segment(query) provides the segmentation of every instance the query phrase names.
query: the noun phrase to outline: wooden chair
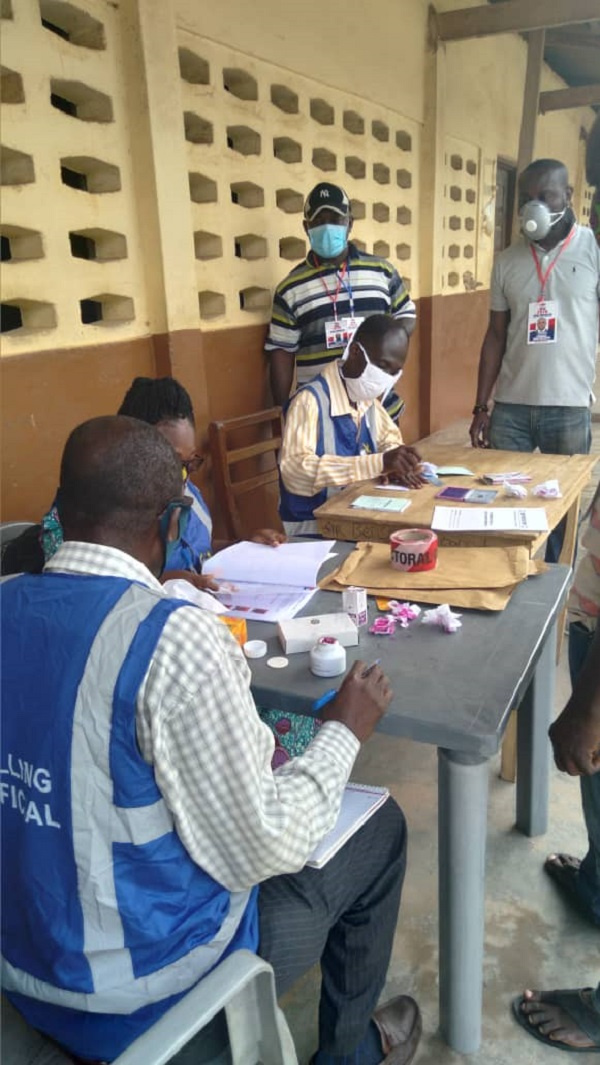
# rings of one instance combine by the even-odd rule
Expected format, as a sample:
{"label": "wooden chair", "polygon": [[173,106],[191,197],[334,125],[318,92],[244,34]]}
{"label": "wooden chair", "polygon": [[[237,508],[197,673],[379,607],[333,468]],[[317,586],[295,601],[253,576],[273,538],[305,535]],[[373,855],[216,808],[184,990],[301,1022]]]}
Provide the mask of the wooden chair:
{"label": "wooden chair", "polygon": [[[273,407],[250,415],[211,422],[209,426],[209,442],[213,467],[215,493],[230,537],[238,541],[244,537],[243,522],[238,503],[241,497],[266,486],[277,484],[278,480],[277,453],[282,444],[283,426],[282,408]],[[232,477],[232,467],[242,463],[246,465],[238,472],[239,476]],[[270,453],[272,461],[267,460]]]}

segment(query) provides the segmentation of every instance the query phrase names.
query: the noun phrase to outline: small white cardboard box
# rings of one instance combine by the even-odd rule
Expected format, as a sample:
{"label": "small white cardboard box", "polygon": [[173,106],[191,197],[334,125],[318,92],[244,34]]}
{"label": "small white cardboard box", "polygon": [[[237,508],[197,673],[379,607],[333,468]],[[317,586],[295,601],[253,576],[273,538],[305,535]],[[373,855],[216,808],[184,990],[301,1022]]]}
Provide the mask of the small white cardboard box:
{"label": "small white cardboard box", "polygon": [[343,647],[356,646],[359,642],[358,629],[355,623],[347,614],[337,613],[302,617],[278,622],[278,634],[281,645],[286,654],[309,651],[321,636],[334,636]]}

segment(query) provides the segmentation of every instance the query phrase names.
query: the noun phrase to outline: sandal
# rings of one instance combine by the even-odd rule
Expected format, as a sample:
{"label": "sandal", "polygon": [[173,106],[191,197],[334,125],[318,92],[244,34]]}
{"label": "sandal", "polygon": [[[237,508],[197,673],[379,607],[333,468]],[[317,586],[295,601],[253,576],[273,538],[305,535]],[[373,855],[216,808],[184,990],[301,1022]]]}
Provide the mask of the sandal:
{"label": "sandal", "polygon": [[600,1054],[600,1013],[591,1006],[592,988],[557,990],[539,993],[539,1002],[554,1004],[560,1007],[573,1021],[580,1030],[595,1044],[591,1047],[574,1047],[542,1033],[536,1025],[531,1023],[527,1015],[522,1010],[522,1004],[533,1001],[520,995],[511,1002],[514,1017],[522,1028],[539,1041],[548,1046],[568,1052],[594,1054]]}
{"label": "sandal", "polygon": [[544,864],[544,870],[548,875],[561,889],[566,896],[570,904],[583,916],[597,927],[600,927],[600,920],[596,915],[586,904],[579,891],[577,881],[581,864],[580,859],[563,853],[549,855]]}

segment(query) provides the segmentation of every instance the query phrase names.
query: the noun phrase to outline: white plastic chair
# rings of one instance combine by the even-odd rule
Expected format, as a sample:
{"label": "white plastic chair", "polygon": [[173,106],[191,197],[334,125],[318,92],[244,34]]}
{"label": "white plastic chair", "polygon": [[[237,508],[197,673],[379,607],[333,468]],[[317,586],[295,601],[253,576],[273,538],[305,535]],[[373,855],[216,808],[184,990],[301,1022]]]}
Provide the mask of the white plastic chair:
{"label": "white plastic chair", "polygon": [[[229,1054],[224,1058],[222,1053],[212,1060],[221,1065],[298,1065],[292,1038],[285,1018],[276,1001],[273,970],[270,965],[247,950],[240,950],[228,956],[150,1029],[129,1046],[115,1061],[113,1065],[165,1065],[199,1033],[221,1010],[225,1011],[229,1042]],[[3,1033],[3,1065],[62,1065],[70,1060],[43,1038],[34,1047],[31,1043],[31,1030],[17,1017],[21,1027],[18,1031],[13,1012],[8,1014],[7,1031]],[[193,1065],[194,1057],[191,1046],[185,1062]]]}
{"label": "white plastic chair", "polygon": [[0,546],[3,547],[12,540],[14,539],[27,529],[31,527],[33,523],[29,522],[5,522],[0,524]]}

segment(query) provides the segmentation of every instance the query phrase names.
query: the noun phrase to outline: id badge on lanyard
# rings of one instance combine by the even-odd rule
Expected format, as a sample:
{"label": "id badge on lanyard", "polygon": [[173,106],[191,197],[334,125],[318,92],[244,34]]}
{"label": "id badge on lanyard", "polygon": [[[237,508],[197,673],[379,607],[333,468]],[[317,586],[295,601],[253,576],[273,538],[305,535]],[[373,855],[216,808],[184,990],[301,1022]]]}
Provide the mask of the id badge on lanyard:
{"label": "id badge on lanyard", "polygon": [[539,301],[529,303],[528,314],[528,329],[527,344],[545,344],[556,343],[558,328],[558,316],[557,301]]}
{"label": "id badge on lanyard", "polygon": [[[334,317],[325,322],[325,335],[326,349],[330,350],[346,346],[351,339],[355,331],[364,319],[354,316],[354,301],[349,276],[347,276],[347,263],[343,263],[342,271],[337,273],[337,281],[335,293],[331,292],[327,286],[323,277],[321,277],[321,282],[326,293],[333,306]],[[337,305],[340,292],[343,286],[348,296],[350,305],[350,316],[339,317],[337,312]]]}
{"label": "id badge on lanyard", "polygon": [[358,327],[365,319],[361,317],[344,317],[337,319],[329,320],[325,322],[325,327],[326,349],[330,350],[341,346],[344,347],[348,344]]}
{"label": "id badge on lanyard", "polygon": [[535,248],[530,244],[530,249],[534,260],[537,276],[540,283],[540,293],[539,300],[528,303],[527,336],[527,344],[531,345],[556,343],[558,335],[559,317],[559,311],[558,302],[554,300],[546,300],[544,296],[546,284],[550,275],[562,253],[571,241],[575,231],[574,225],[569,234],[543,274]]}

